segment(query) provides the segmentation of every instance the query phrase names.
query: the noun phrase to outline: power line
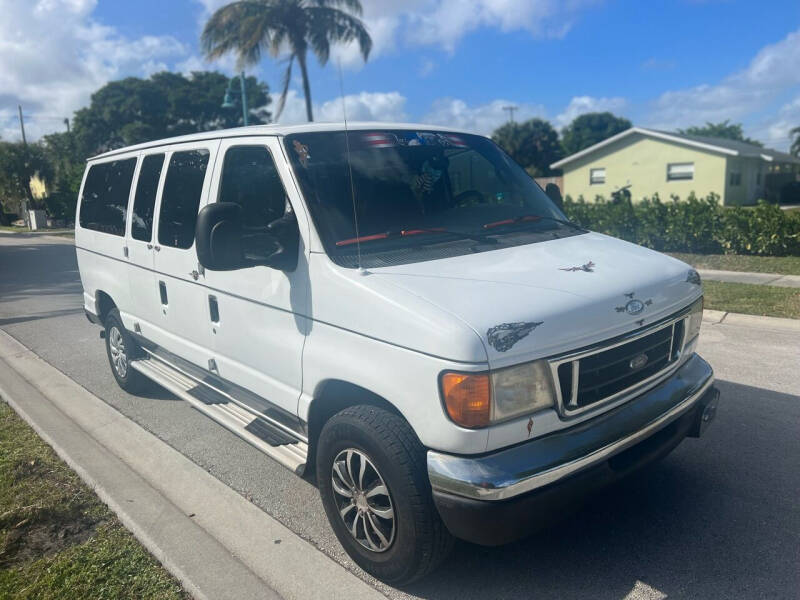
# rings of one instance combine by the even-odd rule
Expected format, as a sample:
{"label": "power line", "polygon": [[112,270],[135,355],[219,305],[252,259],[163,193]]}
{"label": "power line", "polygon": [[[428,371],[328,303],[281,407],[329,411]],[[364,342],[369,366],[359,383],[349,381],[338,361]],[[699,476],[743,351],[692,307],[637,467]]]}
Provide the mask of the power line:
{"label": "power line", "polygon": [[514,113],[517,109],[518,111],[518,106],[512,105],[508,105],[502,107],[503,110],[508,112],[509,114],[509,121],[510,123],[514,123]]}

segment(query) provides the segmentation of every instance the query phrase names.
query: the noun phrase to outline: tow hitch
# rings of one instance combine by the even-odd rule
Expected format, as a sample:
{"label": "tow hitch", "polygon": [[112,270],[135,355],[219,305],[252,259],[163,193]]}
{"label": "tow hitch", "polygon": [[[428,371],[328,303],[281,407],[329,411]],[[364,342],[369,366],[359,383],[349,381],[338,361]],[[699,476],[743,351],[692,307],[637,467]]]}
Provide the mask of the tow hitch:
{"label": "tow hitch", "polygon": [[715,417],[719,400],[720,392],[716,387],[712,387],[703,397],[698,404],[695,420],[689,433],[689,437],[700,438]]}

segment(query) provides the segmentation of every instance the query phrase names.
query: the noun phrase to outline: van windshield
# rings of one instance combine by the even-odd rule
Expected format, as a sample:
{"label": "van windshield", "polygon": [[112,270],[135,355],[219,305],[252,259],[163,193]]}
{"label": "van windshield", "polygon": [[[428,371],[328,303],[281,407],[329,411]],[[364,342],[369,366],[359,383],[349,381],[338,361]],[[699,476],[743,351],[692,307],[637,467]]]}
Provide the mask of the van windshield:
{"label": "van windshield", "polygon": [[[347,141],[343,131],[292,134],[284,138],[284,144],[326,252],[338,265],[357,267],[359,246],[362,267],[387,266],[460,255],[580,234],[584,231],[568,223],[564,215],[527,173],[487,138],[475,135],[409,130],[360,130],[349,132]],[[350,165],[347,159],[349,141]]]}

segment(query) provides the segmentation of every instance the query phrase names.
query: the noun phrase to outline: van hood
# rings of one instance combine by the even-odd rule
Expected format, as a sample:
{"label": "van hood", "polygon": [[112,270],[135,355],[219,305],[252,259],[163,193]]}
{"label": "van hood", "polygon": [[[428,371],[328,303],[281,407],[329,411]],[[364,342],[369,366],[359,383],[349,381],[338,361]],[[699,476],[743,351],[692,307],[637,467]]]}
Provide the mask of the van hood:
{"label": "van hood", "polygon": [[560,239],[451,258],[370,270],[370,279],[398,288],[438,308],[437,314],[449,313],[472,329],[482,340],[490,366],[495,368],[570,351],[626,333],[666,317],[687,306],[702,294],[700,285],[689,276],[690,266],[678,260],[651,250],[601,234],[588,233]]}

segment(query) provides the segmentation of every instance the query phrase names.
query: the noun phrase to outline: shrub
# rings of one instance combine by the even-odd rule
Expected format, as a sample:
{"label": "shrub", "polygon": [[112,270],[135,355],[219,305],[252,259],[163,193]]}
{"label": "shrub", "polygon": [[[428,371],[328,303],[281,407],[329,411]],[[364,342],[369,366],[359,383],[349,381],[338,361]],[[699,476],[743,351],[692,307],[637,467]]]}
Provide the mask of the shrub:
{"label": "shrub", "polygon": [[657,250],[681,252],[771,255],[800,255],[800,213],[783,211],[779,207],[762,201],[756,207],[724,207],[719,202],[719,196],[712,194],[704,198],[697,198],[692,194],[684,202],[675,197],[663,202],[657,195],[634,204],[628,199],[607,200],[598,196],[594,202],[587,202],[581,197],[575,200],[568,196],[565,201],[565,211],[569,218],[592,230],[604,233]]}

